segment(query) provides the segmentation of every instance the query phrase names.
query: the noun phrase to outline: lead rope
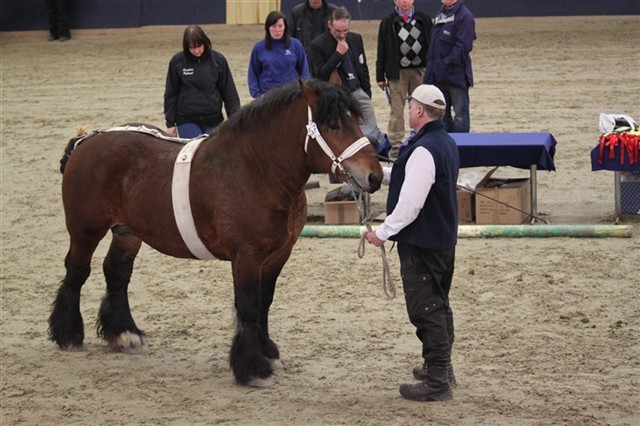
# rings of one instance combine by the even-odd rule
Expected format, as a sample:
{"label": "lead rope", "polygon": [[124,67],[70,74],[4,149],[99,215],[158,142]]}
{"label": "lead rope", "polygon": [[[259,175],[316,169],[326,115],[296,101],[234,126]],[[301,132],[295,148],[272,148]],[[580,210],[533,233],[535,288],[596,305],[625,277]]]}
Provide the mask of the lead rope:
{"label": "lead rope", "polygon": [[[395,284],[391,276],[389,264],[387,258],[384,245],[380,247],[381,253],[383,272],[383,290],[388,300],[394,299],[396,296],[396,289]],[[370,198],[370,194],[362,192],[357,205],[360,213],[362,225],[366,227],[367,231],[372,232],[372,228],[370,224],[371,219]],[[363,234],[360,239],[358,250],[358,257],[363,258],[365,251],[365,235]]]}

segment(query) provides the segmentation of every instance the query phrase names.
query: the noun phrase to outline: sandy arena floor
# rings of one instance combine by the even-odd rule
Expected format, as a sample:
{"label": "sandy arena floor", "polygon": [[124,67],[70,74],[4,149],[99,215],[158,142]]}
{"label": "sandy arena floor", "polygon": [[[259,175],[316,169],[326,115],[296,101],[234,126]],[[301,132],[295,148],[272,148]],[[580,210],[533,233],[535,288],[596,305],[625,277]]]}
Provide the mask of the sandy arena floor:
{"label": "sandy arena floor", "polygon": [[[356,239],[300,239],[280,279],[272,312],[271,334],[280,346],[285,368],[277,372],[276,385],[264,391],[235,386],[228,364],[228,352],[233,332],[233,302],[230,263],[172,260],[144,246],[138,258],[129,296],[136,322],[148,334],[149,344],[143,355],[112,354],[94,334],[93,326],[104,287],[100,266],[109,242],[103,241],[94,259],[93,272],[83,291],[82,310],[86,325],[85,351],[64,353],[47,339],[47,317],[61,277],[68,244],[60,196],[59,158],[78,125],[99,129],[137,120],[163,126],[162,101],[167,63],[180,48],[183,26],[74,31],[69,43],[47,43],[45,32],[1,33],[2,256],[1,261],[1,425],[93,424],[204,425],[456,425],[639,425],[640,333],[638,258],[640,251],[640,219],[626,216],[623,223],[634,225],[634,238],[460,239],[452,298],[458,333],[453,355],[459,383],[454,400],[447,403],[415,403],[399,398],[398,384],[411,380],[411,367],[420,360],[420,347],[407,318],[402,295],[389,302],[382,292],[379,253],[369,247],[363,260],[358,258]],[[472,132],[551,132],[558,141],[555,172],[539,172],[538,211],[553,224],[614,224],[613,173],[590,171],[589,151],[597,142],[599,112],[626,113],[640,121],[640,22],[638,16],[477,19],[478,38],[472,55],[477,85],[471,92]],[[243,103],[249,102],[245,69],[251,47],[263,34],[262,26],[206,25],[215,47],[229,59]],[[377,22],[353,22],[352,29],[363,34],[373,76]],[[329,183],[319,174],[320,188],[308,191],[311,215],[319,216]],[[389,111],[381,91],[374,92],[374,102],[381,127],[385,131]],[[385,191],[373,195],[374,210],[383,211]],[[393,276],[399,281],[396,252],[389,255]],[[512,176],[528,172],[506,169],[500,173]]]}

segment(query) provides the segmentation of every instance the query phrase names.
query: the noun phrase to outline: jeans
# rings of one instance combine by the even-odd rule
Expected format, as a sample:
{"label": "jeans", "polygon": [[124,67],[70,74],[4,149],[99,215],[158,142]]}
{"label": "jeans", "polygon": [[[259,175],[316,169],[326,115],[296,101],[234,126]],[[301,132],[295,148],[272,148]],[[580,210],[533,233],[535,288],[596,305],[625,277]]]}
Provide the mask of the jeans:
{"label": "jeans", "polygon": [[177,126],[178,137],[185,139],[192,139],[197,137],[205,133],[210,135],[213,131],[214,127],[203,126],[193,123],[185,123]]}
{"label": "jeans", "polygon": [[[443,120],[446,132],[469,133],[470,129],[469,104],[469,90],[450,86],[438,86],[443,93],[446,103],[445,115]],[[452,117],[452,109],[454,114]]]}

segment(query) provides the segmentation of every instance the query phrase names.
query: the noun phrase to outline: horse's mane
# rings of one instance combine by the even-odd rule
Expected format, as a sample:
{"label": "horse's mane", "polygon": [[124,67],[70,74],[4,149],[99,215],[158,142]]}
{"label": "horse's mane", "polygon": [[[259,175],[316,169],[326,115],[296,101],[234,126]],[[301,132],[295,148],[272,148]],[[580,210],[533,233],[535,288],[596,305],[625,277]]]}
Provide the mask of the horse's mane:
{"label": "horse's mane", "polygon": [[[289,84],[271,90],[261,97],[244,106],[238,111],[216,128],[215,133],[220,133],[234,132],[253,127],[262,120],[271,120],[278,114],[290,107],[304,98],[299,82],[295,81]],[[305,81],[306,85],[312,88],[318,95],[317,109],[313,120],[319,125],[326,124],[333,120],[344,116],[349,113],[361,116],[361,111],[358,103],[344,88],[325,82],[313,79]],[[281,119],[287,120],[287,117]]]}

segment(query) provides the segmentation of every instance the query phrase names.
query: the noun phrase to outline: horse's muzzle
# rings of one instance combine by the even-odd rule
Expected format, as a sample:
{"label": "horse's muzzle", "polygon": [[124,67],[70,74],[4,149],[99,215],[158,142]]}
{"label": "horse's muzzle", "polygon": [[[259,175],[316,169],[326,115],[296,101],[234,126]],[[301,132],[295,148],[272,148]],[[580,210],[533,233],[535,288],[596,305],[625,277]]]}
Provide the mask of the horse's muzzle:
{"label": "horse's muzzle", "polygon": [[366,192],[373,193],[380,189],[382,181],[382,177],[381,175],[379,176],[373,173],[370,173],[368,177],[369,190]]}

